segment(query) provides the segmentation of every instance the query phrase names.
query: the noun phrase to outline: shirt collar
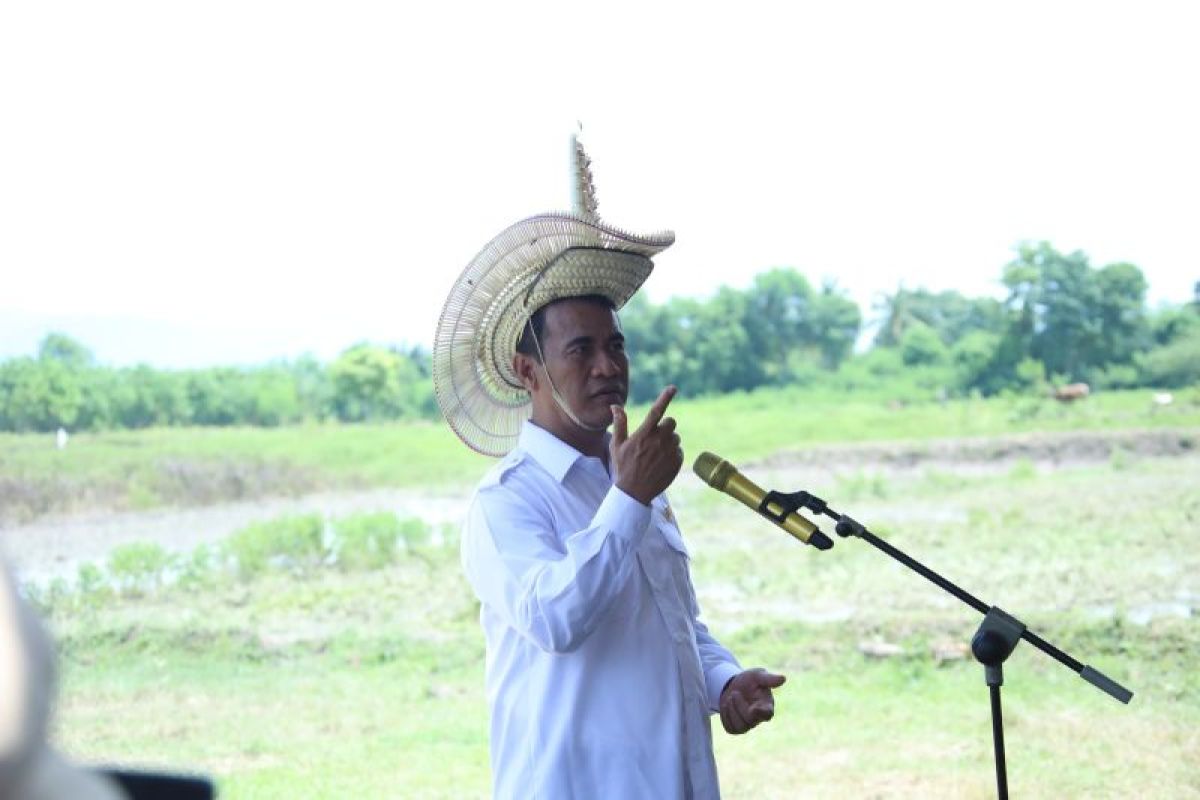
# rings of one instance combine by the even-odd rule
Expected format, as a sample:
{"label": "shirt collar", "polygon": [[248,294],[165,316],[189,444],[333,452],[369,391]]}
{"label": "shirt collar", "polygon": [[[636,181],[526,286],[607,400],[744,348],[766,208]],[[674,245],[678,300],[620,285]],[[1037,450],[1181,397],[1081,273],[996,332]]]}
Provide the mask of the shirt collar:
{"label": "shirt collar", "polygon": [[527,420],[523,424],[518,441],[518,447],[536,460],[560,484],[576,461],[586,458],[581,452],[531,421]]}

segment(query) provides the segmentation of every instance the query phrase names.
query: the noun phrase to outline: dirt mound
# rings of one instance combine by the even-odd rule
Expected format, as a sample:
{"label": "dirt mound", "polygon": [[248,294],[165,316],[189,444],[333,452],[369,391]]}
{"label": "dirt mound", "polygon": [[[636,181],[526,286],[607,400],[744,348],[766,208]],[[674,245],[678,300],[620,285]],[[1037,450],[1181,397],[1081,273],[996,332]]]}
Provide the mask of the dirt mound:
{"label": "dirt mound", "polygon": [[945,439],[916,442],[877,442],[811,447],[802,450],[784,451],[751,463],[772,468],[838,463],[853,463],[859,466],[872,465],[901,469],[927,465],[984,463],[988,464],[1024,461],[1056,465],[1107,460],[1120,453],[1144,457],[1179,457],[1200,453],[1200,429],[1156,429],[1146,430],[1046,432],[977,438]]}
{"label": "dirt mound", "polygon": [[304,496],[322,489],[320,477],[314,470],[287,463],[262,461],[162,459],[153,464],[149,480],[129,479],[80,480],[59,477],[29,478],[0,475],[0,530],[23,524],[51,514],[74,514],[104,511],[119,512],[140,506],[162,507],[199,507],[274,496]]}

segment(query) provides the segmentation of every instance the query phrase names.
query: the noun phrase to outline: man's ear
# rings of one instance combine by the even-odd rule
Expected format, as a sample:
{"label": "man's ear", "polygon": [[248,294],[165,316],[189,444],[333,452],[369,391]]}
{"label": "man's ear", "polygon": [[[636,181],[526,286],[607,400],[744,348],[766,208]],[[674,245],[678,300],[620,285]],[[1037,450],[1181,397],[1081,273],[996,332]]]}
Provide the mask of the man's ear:
{"label": "man's ear", "polygon": [[514,355],[512,365],[514,371],[524,387],[532,394],[538,387],[537,361],[531,356],[519,352]]}

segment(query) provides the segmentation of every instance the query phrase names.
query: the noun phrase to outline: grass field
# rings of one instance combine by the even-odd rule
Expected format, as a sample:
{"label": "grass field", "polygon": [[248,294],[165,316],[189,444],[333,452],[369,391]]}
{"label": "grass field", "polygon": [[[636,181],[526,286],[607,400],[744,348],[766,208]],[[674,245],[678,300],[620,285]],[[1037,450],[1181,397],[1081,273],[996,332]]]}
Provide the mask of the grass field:
{"label": "grass field", "polygon": [[[78,434],[62,452],[54,449],[51,436],[0,434],[0,524],[25,520],[45,513],[93,508],[136,509],[211,503],[274,494],[301,494],[319,489],[376,486],[421,487],[471,484],[491,461],[462,447],[444,424],[417,423],[355,426],[318,425],[275,429],[168,429]],[[971,399],[946,402],[902,403],[881,398],[858,398],[786,389],[697,399],[678,398],[671,407],[690,448],[710,450],[735,460],[761,457],[777,451],[830,443],[992,436],[1037,431],[1100,431],[1137,428],[1200,428],[1200,388],[1182,392],[1172,406],[1156,407],[1149,391],[1107,392],[1068,406],[1043,397]]]}
{"label": "grass field", "polygon": [[[1010,786],[1013,797],[1200,797],[1200,473],[1200,454],[1158,458],[1117,449],[1108,457],[1049,465],[1016,458],[973,470],[942,463],[820,471],[772,451],[818,442],[984,437],[1018,431],[1165,427],[1194,430],[1200,414],[1188,403],[1154,412],[1146,395],[1117,396],[1089,406],[1023,408],[1017,400],[912,407],[807,401],[781,393],[680,404],[676,412],[687,439],[735,460],[760,459],[753,477],[765,486],[792,488],[801,472],[808,487],[977,596],[1018,616],[1039,634],[1137,692],[1123,707],[1024,642],[1006,664],[1005,712]],[[331,565],[275,566],[250,578],[213,566],[161,586],[117,591],[102,579],[38,595],[61,644],[64,677],[55,738],[78,758],[205,771],[218,777],[224,798],[470,798],[487,796],[489,778],[478,608],[460,574],[453,530],[413,542],[385,566],[350,570]],[[731,798],[988,797],[995,795],[988,702],[981,667],[961,656],[980,616],[863,542],[839,539],[830,553],[803,547],[692,479],[678,484],[672,498],[693,553],[693,576],[709,627],[746,663],[788,673],[775,720],[744,738],[715,734],[724,795]],[[463,485],[484,466],[434,428],[249,432],[151,432],[95,439],[129,454],[120,468],[154,474],[155,458],[226,458],[216,441],[241,442],[228,452],[326,469],[339,480]],[[44,454],[5,456],[27,476],[48,475]],[[72,479],[120,475],[98,455]],[[319,459],[337,440],[354,457]]]}

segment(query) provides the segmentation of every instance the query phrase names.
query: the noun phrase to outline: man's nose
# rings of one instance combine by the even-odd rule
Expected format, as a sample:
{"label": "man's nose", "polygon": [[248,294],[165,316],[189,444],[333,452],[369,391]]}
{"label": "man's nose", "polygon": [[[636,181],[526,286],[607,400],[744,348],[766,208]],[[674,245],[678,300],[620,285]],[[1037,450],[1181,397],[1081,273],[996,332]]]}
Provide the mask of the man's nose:
{"label": "man's nose", "polygon": [[597,376],[604,377],[619,375],[621,372],[621,366],[617,358],[613,354],[601,351],[597,356],[593,364],[593,371]]}

